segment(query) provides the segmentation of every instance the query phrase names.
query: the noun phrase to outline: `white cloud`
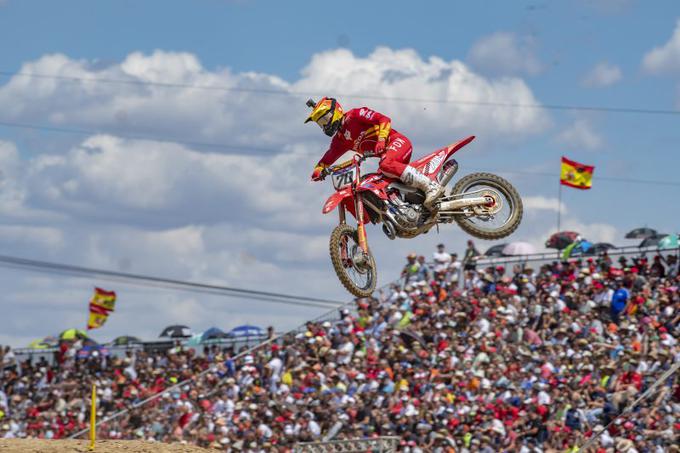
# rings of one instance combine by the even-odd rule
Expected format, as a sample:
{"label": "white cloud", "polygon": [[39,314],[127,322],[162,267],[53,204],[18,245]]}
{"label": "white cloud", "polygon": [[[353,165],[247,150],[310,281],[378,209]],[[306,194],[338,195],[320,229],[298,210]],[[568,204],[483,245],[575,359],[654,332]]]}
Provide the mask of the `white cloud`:
{"label": "white cloud", "polygon": [[10,244],[15,247],[20,244],[26,247],[33,247],[51,249],[57,249],[63,247],[64,241],[62,232],[58,228],[43,227],[28,225],[0,225],[0,243]]}
{"label": "white cloud", "polygon": [[[256,89],[337,94],[346,106],[357,105],[361,99],[341,98],[342,93],[365,93],[379,97],[450,98],[482,103],[539,103],[522,78],[489,78],[479,75],[462,62],[420,57],[415,51],[381,48],[364,58],[345,50],[326,51],[313,56],[299,79],[289,83],[274,75],[206,70],[192,54],[162,52],[130,54],[123,62],[102,68],[90,62],[52,54],[22,65],[21,73],[56,74],[71,77],[125,80],[131,84],[81,82],[16,76],[0,88],[0,103],[8,120],[110,131],[106,134],[41,142],[42,154],[23,153],[10,143],[0,141],[0,212],[4,218],[0,231],[7,253],[106,269],[344,300],[349,298],[335,277],[328,256],[328,237],[338,214],[323,216],[320,211],[330,187],[310,183],[308,174],[327,143],[317,128],[301,124],[307,112],[300,96],[269,96],[247,90]],[[283,329],[311,316],[309,310],[237,300],[224,306],[224,299],[100,282],[104,287],[122,290],[121,306],[101,335],[135,333],[148,337],[186,316],[194,327],[261,320],[263,311]],[[410,102],[381,99],[364,102],[391,115],[395,126],[421,142],[445,143],[480,130],[490,140],[517,141],[545,130],[551,121],[543,110],[480,106],[472,104]],[[3,339],[37,337],[84,322],[83,309],[95,280],[48,276],[41,280],[24,273],[0,276],[8,308],[0,323]],[[432,234],[416,243],[387,241],[373,225],[369,233],[379,263],[381,284],[395,276],[406,249],[424,249],[429,242],[442,240]],[[240,144],[273,150],[268,152],[229,153],[203,146],[117,137],[115,131],[205,142]],[[46,313],[44,295],[60,310],[59,318]],[[176,88],[139,84],[135,82],[175,83]],[[462,240],[463,234],[456,229],[446,240]],[[200,89],[193,86],[234,88],[243,90]]]}
{"label": "white cloud", "polygon": [[[480,76],[459,60],[447,61],[434,57],[424,60],[415,51],[379,48],[363,59],[344,49],[323,52],[313,56],[299,80],[289,83],[274,75],[247,72],[235,74],[228,70],[207,71],[193,54],[155,51],[152,55],[133,53],[120,63],[101,69],[85,60],[75,60],[59,54],[48,55],[23,65],[20,73],[54,74],[85,79],[107,79],[130,82],[125,84],[62,80],[16,76],[0,89],[0,103],[6,106],[3,116],[16,120],[165,137],[195,142],[223,143],[276,150],[301,140],[320,139],[319,132],[301,124],[308,111],[301,96],[271,95],[250,90],[334,94],[347,106],[367,103],[393,117],[395,127],[427,143],[451,141],[458,136],[483,129],[485,138],[501,137],[514,139],[543,131],[550,122],[542,109],[516,109],[474,104],[540,104],[521,78],[490,79]],[[437,101],[448,98],[468,102],[462,104],[351,98],[345,95],[358,93],[378,97],[405,97]],[[177,84],[172,87],[142,84],[144,82]]]}
{"label": "white cloud", "polygon": [[589,150],[594,150],[599,148],[604,144],[604,139],[592,129],[592,127],[589,121],[582,119],[578,119],[560,133],[558,134],[557,139],[562,144],[575,148],[583,148]]}
{"label": "white cloud", "polygon": [[590,87],[602,87],[611,85],[621,80],[622,76],[621,69],[617,66],[607,62],[600,62],[584,77],[583,82],[584,85]]}
{"label": "white cloud", "polygon": [[534,40],[528,37],[518,37],[515,33],[503,32],[496,32],[477,41],[471,49],[468,59],[474,67],[496,74],[524,74],[535,75],[541,71],[542,66],[535,54],[536,50],[536,44]]}
{"label": "white cloud", "polygon": [[562,214],[566,213],[567,209],[564,203],[560,203],[557,198],[551,198],[538,195],[536,196],[526,196],[522,197],[523,206],[525,210],[547,210],[557,212],[558,208]]}
{"label": "white cloud", "polygon": [[642,65],[645,71],[651,74],[680,73],[680,20],[678,20],[676,26],[670,39],[664,44],[651,50],[645,54]]}

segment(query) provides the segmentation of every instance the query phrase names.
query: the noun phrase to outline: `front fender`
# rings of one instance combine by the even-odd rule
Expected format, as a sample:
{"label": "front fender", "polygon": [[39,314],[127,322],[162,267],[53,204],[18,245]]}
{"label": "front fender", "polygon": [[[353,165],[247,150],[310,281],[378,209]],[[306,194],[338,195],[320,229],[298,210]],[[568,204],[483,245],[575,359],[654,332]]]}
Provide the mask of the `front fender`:
{"label": "front fender", "polygon": [[351,198],[351,188],[348,187],[336,192],[329,197],[325,203],[322,210],[322,214],[326,214],[336,208],[336,206],[346,198]]}

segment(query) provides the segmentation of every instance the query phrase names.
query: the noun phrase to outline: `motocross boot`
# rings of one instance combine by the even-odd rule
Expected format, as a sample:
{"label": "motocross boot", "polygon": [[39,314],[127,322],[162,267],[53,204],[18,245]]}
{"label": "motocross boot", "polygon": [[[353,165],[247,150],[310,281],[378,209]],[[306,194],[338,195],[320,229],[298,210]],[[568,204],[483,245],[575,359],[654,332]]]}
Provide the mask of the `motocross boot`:
{"label": "motocross boot", "polygon": [[418,189],[424,192],[426,198],[423,204],[427,209],[431,209],[432,206],[444,191],[444,187],[428,178],[423,174],[411,166],[407,166],[400,177],[401,181],[410,186]]}

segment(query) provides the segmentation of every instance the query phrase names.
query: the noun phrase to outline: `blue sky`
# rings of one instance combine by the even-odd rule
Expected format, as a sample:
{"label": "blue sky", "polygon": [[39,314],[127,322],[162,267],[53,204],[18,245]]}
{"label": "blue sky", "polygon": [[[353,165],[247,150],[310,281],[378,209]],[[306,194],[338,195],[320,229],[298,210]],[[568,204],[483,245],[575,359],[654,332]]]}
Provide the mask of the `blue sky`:
{"label": "blue sky", "polygon": [[[646,224],[667,232],[677,229],[678,218],[669,208],[680,194],[678,185],[637,184],[598,180],[598,176],[678,182],[680,116],[589,111],[466,106],[345,98],[341,95],[364,93],[388,97],[470,99],[484,102],[680,110],[680,7],[675,1],[589,0],[555,2],[521,1],[390,3],[267,2],[251,0],[49,2],[28,0],[0,0],[0,71],[148,82],[336,94],[345,105],[368,104],[393,117],[393,125],[413,139],[416,157],[467,134],[479,139],[459,153],[462,173],[488,169],[506,175],[519,189],[528,207],[525,222],[512,239],[540,243],[555,225],[558,180],[530,172],[557,173],[561,154],[596,167],[592,191],[564,190],[563,224],[593,239],[621,243],[627,229]],[[324,248],[335,218],[322,218],[320,208],[331,187],[307,182],[308,174],[325,143],[317,128],[303,126],[304,97],[64,81],[0,75],[0,121],[95,131],[104,135],[74,135],[0,126],[0,247],[7,254],[160,275],[341,299],[346,297],[334,276]],[[310,314],[304,310],[277,308],[263,319],[261,308],[179,293],[157,293],[118,285],[130,304],[97,334],[105,338],[124,332],[150,336],[183,315],[199,330],[215,322],[226,328],[242,321],[290,327]],[[0,341],[16,344],[80,322],[91,285],[107,283],[41,276],[3,270],[3,305],[12,309],[0,323]],[[376,228],[369,232],[384,282],[397,275],[403,255],[414,249],[428,255],[438,241],[460,251],[466,236],[451,226],[440,235],[389,243]],[[270,149],[262,156],[149,140],[128,140],[126,134]],[[63,310],[61,319],[44,315],[38,326],[32,316],[36,308]],[[174,307],[158,319],[153,312],[166,303]],[[253,195],[252,180],[263,181]],[[222,307],[217,319],[211,306]]]}

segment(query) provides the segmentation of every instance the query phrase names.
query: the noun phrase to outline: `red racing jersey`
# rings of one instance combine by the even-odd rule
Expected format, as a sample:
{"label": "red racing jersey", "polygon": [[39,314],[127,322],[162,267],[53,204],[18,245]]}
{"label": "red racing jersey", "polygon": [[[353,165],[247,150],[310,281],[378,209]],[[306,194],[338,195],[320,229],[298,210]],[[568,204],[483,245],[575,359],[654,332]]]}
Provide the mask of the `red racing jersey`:
{"label": "red racing jersey", "polygon": [[387,145],[392,138],[402,135],[395,130],[391,128],[391,119],[387,116],[366,107],[350,109],[346,112],[340,127],[332,139],[328,150],[318,162],[325,167],[330,165],[346,152],[351,150],[363,155],[367,151],[373,152],[378,140],[385,140]]}

